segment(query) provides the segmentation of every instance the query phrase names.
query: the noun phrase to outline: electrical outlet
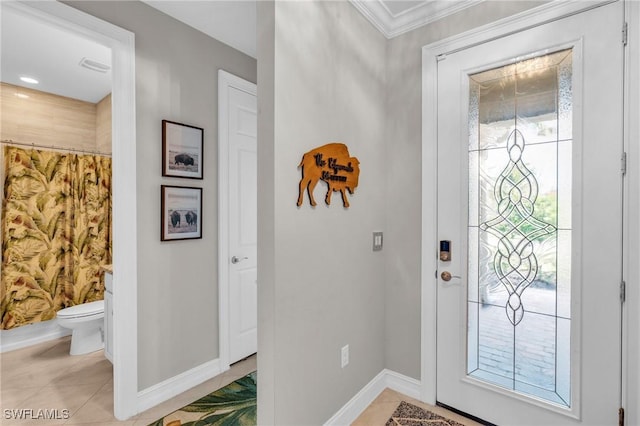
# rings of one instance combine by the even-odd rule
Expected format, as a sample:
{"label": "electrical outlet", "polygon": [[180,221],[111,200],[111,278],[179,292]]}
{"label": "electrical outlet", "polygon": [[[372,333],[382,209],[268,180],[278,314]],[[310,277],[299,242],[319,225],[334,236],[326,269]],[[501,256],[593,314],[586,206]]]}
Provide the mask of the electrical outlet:
{"label": "electrical outlet", "polygon": [[347,366],[349,362],[349,345],[345,345],[341,350],[341,367],[343,368]]}

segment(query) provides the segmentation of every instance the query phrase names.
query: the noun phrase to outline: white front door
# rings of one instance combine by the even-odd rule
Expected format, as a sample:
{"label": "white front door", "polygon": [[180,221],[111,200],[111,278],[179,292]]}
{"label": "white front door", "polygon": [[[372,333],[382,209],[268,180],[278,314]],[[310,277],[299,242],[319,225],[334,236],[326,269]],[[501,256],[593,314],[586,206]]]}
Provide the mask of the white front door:
{"label": "white front door", "polygon": [[227,229],[220,230],[220,235],[228,236],[228,246],[224,248],[225,257],[220,260],[226,264],[220,266],[228,272],[228,283],[219,283],[228,289],[228,307],[229,332],[228,360],[230,364],[257,352],[257,105],[255,84],[248,82],[226,73],[220,78],[230,83],[221,89],[220,97],[226,102],[225,114],[221,114],[221,128],[227,130],[221,133],[221,138],[225,138],[226,152],[220,150],[221,162],[226,162],[225,166],[228,178],[227,186],[224,191],[227,199],[227,206],[221,204],[221,209],[228,209],[223,213],[228,219]]}
{"label": "white front door", "polygon": [[620,167],[623,144],[623,45],[620,35],[625,11],[621,1],[559,19],[448,54],[437,64],[437,134],[438,188],[437,239],[450,242],[451,260],[438,260],[437,285],[437,402],[491,422],[502,425],[617,424],[621,395],[621,307],[619,289],[622,273],[622,177]]}

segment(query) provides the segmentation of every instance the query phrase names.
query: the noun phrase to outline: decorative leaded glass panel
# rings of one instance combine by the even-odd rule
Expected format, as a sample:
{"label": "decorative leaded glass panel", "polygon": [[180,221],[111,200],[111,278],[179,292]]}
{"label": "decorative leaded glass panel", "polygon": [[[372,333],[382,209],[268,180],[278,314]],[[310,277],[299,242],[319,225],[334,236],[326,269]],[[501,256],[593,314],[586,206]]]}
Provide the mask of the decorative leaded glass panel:
{"label": "decorative leaded glass panel", "polygon": [[471,75],[469,85],[469,135],[468,310],[467,371],[469,375],[487,382],[565,406],[570,403],[571,243],[572,111],[572,51],[564,50]]}

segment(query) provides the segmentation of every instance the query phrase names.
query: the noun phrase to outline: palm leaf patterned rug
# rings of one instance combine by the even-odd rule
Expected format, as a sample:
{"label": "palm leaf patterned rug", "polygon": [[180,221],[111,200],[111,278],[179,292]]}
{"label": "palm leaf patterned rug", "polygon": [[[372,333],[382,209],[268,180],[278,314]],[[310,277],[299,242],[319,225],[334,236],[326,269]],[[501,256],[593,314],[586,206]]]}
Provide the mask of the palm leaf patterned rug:
{"label": "palm leaf patterned rug", "polygon": [[203,426],[207,425],[222,426],[255,426],[257,422],[257,372],[252,372],[246,376],[156,421],[148,426]]}
{"label": "palm leaf patterned rug", "polygon": [[464,426],[464,425],[456,421],[444,417],[409,403],[402,401],[387,422],[385,426]]}

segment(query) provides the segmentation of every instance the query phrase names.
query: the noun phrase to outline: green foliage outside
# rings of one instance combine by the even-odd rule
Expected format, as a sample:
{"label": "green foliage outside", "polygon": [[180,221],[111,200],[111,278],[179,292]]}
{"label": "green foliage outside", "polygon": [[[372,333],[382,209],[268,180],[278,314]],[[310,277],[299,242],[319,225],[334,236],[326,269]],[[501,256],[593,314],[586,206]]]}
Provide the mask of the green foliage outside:
{"label": "green foliage outside", "polygon": [[[554,192],[544,194],[539,194],[534,205],[533,217],[539,221],[557,228],[557,194]],[[536,280],[544,283],[548,285],[555,285],[556,277],[556,255],[555,250],[535,250],[538,262],[538,272]],[[521,237],[520,232],[524,235],[528,235],[542,224],[535,225],[525,221],[520,223],[523,218],[515,209],[508,218],[510,223],[516,224],[519,223],[515,232],[509,223],[504,223],[495,228],[505,235],[508,235],[513,242],[518,241]],[[534,247],[547,246],[556,239],[557,231],[536,236],[532,240]]]}

